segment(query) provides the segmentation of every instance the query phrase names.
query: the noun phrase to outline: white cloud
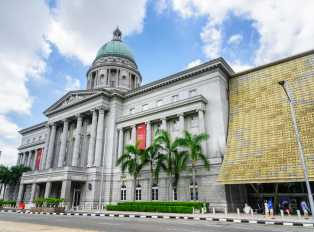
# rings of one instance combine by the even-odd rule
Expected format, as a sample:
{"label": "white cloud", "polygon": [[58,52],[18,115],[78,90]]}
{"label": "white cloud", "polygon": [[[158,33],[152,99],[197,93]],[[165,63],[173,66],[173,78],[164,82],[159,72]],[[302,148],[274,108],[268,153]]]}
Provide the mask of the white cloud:
{"label": "white cloud", "polygon": [[[252,25],[258,32],[260,36],[259,41],[260,46],[254,57],[255,64],[258,65],[286,56],[307,50],[314,47],[314,32],[312,23],[314,20],[314,15],[312,9],[314,9],[314,1],[308,0],[303,0],[301,5],[299,0],[289,0],[285,1],[275,0],[260,1],[240,0],[236,1],[232,0],[219,1],[209,0],[173,0],[173,9],[179,12],[182,18],[196,17],[201,16],[208,16],[208,20],[207,24],[203,29],[201,36],[205,44],[203,49],[207,57],[212,57],[221,51],[221,47],[223,31],[223,22],[228,19],[230,13],[234,14],[238,18],[252,21]],[[212,36],[217,38],[215,41],[210,40]],[[204,35],[210,35],[205,37],[204,41]]]}
{"label": "white cloud", "polygon": [[51,25],[47,39],[57,46],[59,53],[67,57],[73,57],[78,59],[85,65],[90,65],[95,58],[98,50],[102,45],[112,39],[112,32],[118,25],[122,32],[123,37],[133,34],[134,32],[139,33],[142,31],[146,12],[146,0],[130,0],[126,1],[122,0],[109,1],[97,0],[90,1],[82,0],[73,1],[58,1],[57,8],[53,9],[54,21]]}
{"label": "white cloud", "polygon": [[162,13],[168,8],[168,0],[159,0],[157,1],[156,2],[156,6],[155,4],[157,12],[157,13],[161,14]]}
{"label": "white cloud", "polygon": [[228,43],[229,44],[233,43],[237,44],[243,39],[242,35],[238,34],[234,35],[233,35],[229,38]]}
{"label": "white cloud", "polygon": [[18,144],[9,144],[4,141],[0,139],[0,148],[1,152],[0,163],[1,164],[5,166],[12,166],[16,165],[18,150],[16,149],[17,145]]}
{"label": "white cloud", "polygon": [[17,132],[22,129],[20,128],[15,124],[11,122],[9,118],[5,117],[5,116],[0,114],[0,135],[3,135],[4,138],[14,139],[19,137],[21,135]]}
{"label": "white cloud", "polygon": [[78,90],[80,87],[80,81],[77,79],[72,78],[70,75],[66,75],[65,77],[67,80],[66,86],[65,89],[67,91]]}
{"label": "white cloud", "polygon": [[230,65],[236,73],[237,72],[243,71],[254,67],[247,64],[241,64],[240,60],[236,60],[235,63],[231,64]]}
{"label": "white cloud", "polygon": [[202,64],[201,60],[199,59],[196,60],[191,62],[184,68],[184,70],[192,68],[201,64]]}

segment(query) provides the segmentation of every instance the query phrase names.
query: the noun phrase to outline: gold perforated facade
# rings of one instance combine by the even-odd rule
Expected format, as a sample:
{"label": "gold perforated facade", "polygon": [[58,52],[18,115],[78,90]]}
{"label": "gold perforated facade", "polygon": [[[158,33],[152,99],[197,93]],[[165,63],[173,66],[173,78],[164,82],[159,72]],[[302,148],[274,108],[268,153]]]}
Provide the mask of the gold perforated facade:
{"label": "gold perforated facade", "polygon": [[289,82],[296,117],[304,155],[310,181],[314,181],[314,58],[314,50],[313,50],[246,71],[232,75],[229,82],[230,96],[230,108],[227,146],[222,167],[217,182],[221,184],[236,183],[295,182],[304,181],[304,176],[288,99],[283,89],[277,82],[283,80]]}

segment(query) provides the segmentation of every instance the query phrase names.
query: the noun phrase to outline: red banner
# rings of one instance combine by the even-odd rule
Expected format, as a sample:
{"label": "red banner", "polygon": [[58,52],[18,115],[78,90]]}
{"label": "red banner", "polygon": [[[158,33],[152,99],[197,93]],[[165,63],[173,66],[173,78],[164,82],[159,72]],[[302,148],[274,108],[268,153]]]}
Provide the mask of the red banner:
{"label": "red banner", "polygon": [[37,160],[36,167],[39,167],[42,153],[42,149],[39,149],[38,151],[38,155]]}
{"label": "red banner", "polygon": [[142,124],[143,125],[139,125],[137,128],[137,140],[141,140],[140,145],[139,143],[138,149],[145,149],[146,147],[146,124]]}

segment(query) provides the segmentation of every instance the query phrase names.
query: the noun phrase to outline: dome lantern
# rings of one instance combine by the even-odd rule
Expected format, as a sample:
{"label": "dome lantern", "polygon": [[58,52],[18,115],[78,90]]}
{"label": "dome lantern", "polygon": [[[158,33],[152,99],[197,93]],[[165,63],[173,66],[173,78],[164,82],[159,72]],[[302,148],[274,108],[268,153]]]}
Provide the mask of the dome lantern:
{"label": "dome lantern", "polygon": [[112,41],[122,41],[121,37],[122,35],[122,33],[118,27],[117,25],[117,27],[114,31],[113,33],[113,37]]}

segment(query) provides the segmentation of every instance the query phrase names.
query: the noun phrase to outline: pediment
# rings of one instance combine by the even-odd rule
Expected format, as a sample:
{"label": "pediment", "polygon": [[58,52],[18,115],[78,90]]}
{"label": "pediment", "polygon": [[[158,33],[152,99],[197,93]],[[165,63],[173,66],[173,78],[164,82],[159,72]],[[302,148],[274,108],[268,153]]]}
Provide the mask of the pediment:
{"label": "pediment", "polygon": [[46,115],[51,113],[57,111],[70,107],[84,101],[97,95],[101,94],[101,91],[96,91],[90,92],[86,91],[88,92],[70,92],[68,93],[53,105],[44,112]]}

